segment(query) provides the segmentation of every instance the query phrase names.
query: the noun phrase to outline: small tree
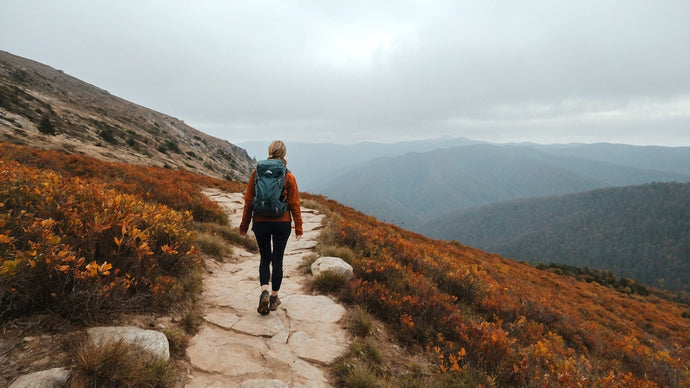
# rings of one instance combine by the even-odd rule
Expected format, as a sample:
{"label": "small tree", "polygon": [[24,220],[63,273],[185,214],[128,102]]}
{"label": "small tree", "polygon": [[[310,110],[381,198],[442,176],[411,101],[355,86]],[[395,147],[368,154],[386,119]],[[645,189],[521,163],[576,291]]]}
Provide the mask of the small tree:
{"label": "small tree", "polygon": [[48,115],[44,115],[41,120],[38,126],[38,130],[42,133],[48,135],[55,135],[56,133],[55,127],[53,123],[51,121],[49,116]]}

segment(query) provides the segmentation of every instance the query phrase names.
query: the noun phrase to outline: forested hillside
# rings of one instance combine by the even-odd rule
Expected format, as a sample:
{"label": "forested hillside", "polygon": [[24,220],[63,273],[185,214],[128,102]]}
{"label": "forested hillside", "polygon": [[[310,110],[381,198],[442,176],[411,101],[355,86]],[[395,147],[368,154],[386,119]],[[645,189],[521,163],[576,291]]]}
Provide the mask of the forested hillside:
{"label": "forested hillside", "polygon": [[324,180],[319,192],[348,205],[384,220],[398,224],[414,230],[428,220],[455,211],[506,200],[580,192],[605,187],[639,184],[655,181],[686,181],[690,179],[688,175],[636,168],[572,157],[563,157],[522,146],[471,145],[418,153],[410,153],[393,158],[381,158],[357,166],[347,173],[333,176],[330,181]]}
{"label": "forested hillside", "polygon": [[486,206],[439,218],[428,223],[423,229],[426,235],[459,242],[518,260],[592,267],[611,271],[619,276],[628,277],[648,285],[673,290],[690,290],[690,183],[654,183],[638,186],[604,189],[564,196],[515,201]]}

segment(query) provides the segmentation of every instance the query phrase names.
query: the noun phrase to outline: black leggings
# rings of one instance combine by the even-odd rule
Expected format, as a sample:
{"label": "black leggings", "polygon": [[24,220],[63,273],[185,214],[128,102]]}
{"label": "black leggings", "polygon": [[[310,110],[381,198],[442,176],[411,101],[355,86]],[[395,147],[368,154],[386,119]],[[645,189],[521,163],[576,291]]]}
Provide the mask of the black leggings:
{"label": "black leggings", "polygon": [[[260,281],[261,286],[267,285],[271,279],[272,291],[278,291],[282,283],[283,275],[283,256],[291,231],[291,222],[254,222],[252,227],[259,249],[261,258],[259,267]],[[272,263],[273,273],[272,279],[270,268]],[[271,249],[271,239],[273,243],[273,249]]]}

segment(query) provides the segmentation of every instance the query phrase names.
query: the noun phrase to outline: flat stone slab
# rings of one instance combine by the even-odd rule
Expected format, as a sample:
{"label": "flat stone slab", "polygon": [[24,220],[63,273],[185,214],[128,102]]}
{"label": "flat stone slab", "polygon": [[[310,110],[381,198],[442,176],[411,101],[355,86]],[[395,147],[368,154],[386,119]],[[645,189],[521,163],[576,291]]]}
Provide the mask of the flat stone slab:
{"label": "flat stone slab", "polygon": [[262,339],[246,335],[234,333],[210,327],[202,327],[198,334],[190,340],[190,345],[187,349],[187,353],[193,365],[202,370],[209,372],[214,372],[229,376],[237,376],[254,373],[268,372],[268,369],[264,367],[262,362],[263,356],[268,350],[267,346]]}
{"label": "flat stone slab", "polygon": [[[277,360],[284,360],[295,374],[302,378],[307,386],[322,387],[330,386],[326,383],[327,380],[325,374],[319,369],[310,363],[298,357],[291,349],[289,345],[283,343],[281,344],[271,344],[267,356]],[[296,378],[292,383],[296,383]],[[296,387],[300,385],[292,385]]]}
{"label": "flat stone slab", "polygon": [[340,321],[346,312],[345,308],[336,303],[327,296],[319,295],[315,296],[309,295],[294,295],[286,297],[282,300],[283,306],[291,319],[314,322],[333,323]]}
{"label": "flat stone slab", "polygon": [[293,352],[302,359],[319,363],[326,365],[330,364],[336,360],[343,352],[342,346],[336,345],[330,345],[314,338],[302,331],[297,331],[291,335],[288,344]]}
{"label": "flat stone slab", "polygon": [[232,329],[239,332],[255,336],[268,337],[272,337],[285,329],[285,327],[279,316],[274,313],[264,316],[257,313],[255,314],[249,314],[240,318],[238,322],[233,325]]}
{"label": "flat stone slab", "polygon": [[216,311],[212,311],[203,318],[208,322],[212,323],[220,327],[227,329],[231,329],[235,323],[236,323],[240,320],[239,316],[235,314],[230,312]]}

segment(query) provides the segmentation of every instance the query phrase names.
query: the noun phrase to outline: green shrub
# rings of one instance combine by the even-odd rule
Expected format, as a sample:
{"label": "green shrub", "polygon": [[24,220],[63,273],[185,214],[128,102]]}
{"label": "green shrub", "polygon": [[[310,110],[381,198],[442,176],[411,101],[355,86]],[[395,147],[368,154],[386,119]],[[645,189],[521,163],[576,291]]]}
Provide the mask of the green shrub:
{"label": "green shrub", "polygon": [[115,136],[113,129],[108,127],[106,127],[101,129],[98,133],[99,137],[107,142],[111,144],[117,144],[118,142]]}
{"label": "green shrub", "polygon": [[55,127],[53,123],[51,121],[49,116],[48,115],[44,115],[41,120],[38,126],[38,130],[42,133],[48,135],[55,135],[56,133]]}

